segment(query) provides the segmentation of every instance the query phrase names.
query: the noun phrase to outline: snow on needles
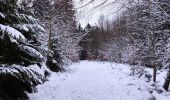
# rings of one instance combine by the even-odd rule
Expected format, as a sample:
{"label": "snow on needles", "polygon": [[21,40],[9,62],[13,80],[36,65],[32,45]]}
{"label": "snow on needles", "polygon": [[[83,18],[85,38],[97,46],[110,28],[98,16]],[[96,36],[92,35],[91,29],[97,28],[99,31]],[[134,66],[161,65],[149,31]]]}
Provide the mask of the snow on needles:
{"label": "snow on needles", "polygon": [[4,14],[0,12],[0,17],[5,18],[5,15]]}
{"label": "snow on needles", "polygon": [[9,26],[7,26],[0,24],[0,29],[4,32],[6,32],[14,38],[19,39],[25,40],[25,37],[21,34],[23,33],[21,33],[15,29]]}
{"label": "snow on needles", "polygon": [[31,52],[29,53],[35,56],[38,56],[43,59],[44,58],[42,54],[33,48],[28,46],[23,46],[23,47],[26,51]]}

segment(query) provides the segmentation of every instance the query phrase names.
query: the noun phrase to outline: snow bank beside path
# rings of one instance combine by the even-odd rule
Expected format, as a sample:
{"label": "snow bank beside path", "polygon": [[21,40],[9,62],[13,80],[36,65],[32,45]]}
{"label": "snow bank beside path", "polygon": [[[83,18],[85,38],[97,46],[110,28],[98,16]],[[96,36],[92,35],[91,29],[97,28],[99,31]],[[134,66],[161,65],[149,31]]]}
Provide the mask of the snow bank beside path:
{"label": "snow bank beside path", "polygon": [[63,73],[53,73],[49,81],[42,85],[37,86],[38,90],[38,92],[33,94],[30,94],[30,100],[153,100],[152,97],[154,96],[159,100],[169,100],[170,96],[170,94],[166,93],[159,94],[155,92],[151,95],[148,90],[149,86],[147,86],[151,83],[146,83],[145,80],[137,78],[138,77],[129,76],[130,72],[130,68],[126,65],[110,63],[95,62],[83,61],[82,62],[74,64],[70,67],[71,70],[67,72]]}

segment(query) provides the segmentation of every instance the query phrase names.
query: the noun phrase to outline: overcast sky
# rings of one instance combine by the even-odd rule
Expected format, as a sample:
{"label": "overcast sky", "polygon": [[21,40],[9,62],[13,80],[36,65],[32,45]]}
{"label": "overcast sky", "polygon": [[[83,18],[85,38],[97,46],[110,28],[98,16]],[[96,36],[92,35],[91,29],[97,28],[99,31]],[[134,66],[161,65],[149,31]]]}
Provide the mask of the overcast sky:
{"label": "overcast sky", "polygon": [[[118,10],[116,9],[119,9],[120,4],[116,3],[117,4],[112,4],[111,6],[107,6],[112,2],[116,0],[109,0],[105,3],[99,7],[95,8],[97,9],[94,8],[106,0],[74,0],[75,4],[75,8],[77,9],[77,19],[80,24],[84,27],[88,24],[86,23],[90,23],[92,25],[98,25],[98,21],[101,15],[104,15],[106,19],[109,19],[110,20],[115,18],[117,14],[118,13],[113,13],[116,11]],[[94,1],[90,3],[89,3],[90,1]],[[120,0],[118,1],[122,1],[124,0]],[[86,5],[87,4],[89,5]],[[87,6],[84,6],[85,5]]]}

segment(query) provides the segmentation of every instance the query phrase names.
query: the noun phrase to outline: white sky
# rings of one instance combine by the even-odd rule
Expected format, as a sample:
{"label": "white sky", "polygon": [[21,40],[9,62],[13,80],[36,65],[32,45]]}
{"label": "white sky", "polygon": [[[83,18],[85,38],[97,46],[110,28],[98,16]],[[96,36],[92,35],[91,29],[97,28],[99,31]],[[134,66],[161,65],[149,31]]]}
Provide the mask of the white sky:
{"label": "white sky", "polygon": [[[91,2],[89,5],[88,5],[84,7],[81,6],[87,5],[86,4],[91,1],[92,1],[92,0],[74,0],[75,6],[75,8],[78,8],[80,9],[77,9],[77,18],[78,22],[83,26],[81,27],[84,27],[88,24],[86,23],[90,23],[92,25],[98,25],[98,21],[101,15],[104,15],[106,19],[109,19],[110,20],[115,18],[117,14],[118,13],[113,13],[118,10],[120,6],[121,5],[117,3],[110,5],[112,6],[106,6],[108,5],[112,2],[116,0],[109,0],[103,5],[94,9],[95,7],[105,1],[106,0],[93,0],[92,4]],[[125,1],[123,0],[117,0],[120,1]],[[81,7],[82,7],[83,8],[79,8]]]}

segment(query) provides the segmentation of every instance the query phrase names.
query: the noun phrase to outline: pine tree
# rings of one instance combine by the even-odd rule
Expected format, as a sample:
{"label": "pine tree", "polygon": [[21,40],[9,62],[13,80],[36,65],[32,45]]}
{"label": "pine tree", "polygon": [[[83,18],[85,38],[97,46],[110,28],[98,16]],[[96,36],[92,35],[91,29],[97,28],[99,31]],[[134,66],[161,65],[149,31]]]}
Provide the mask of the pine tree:
{"label": "pine tree", "polygon": [[[37,36],[43,32],[43,28],[39,25],[37,20],[32,16],[30,12],[28,12],[17,4],[17,0],[0,0],[0,99],[13,99],[13,100],[21,98],[22,99],[28,99],[28,98],[24,91],[31,92],[29,93],[33,92],[35,86],[39,84],[44,82],[45,78],[45,74],[41,74],[33,69],[36,67],[40,69],[45,71],[44,67],[42,67],[43,61],[44,63],[44,58],[41,52],[41,51],[45,51],[41,48],[41,45],[37,38]],[[34,66],[35,67],[30,67],[30,66]]]}
{"label": "pine tree", "polygon": [[104,33],[103,29],[101,29],[97,26],[91,26],[90,24],[87,24],[86,28],[85,26],[85,32],[84,36],[81,40],[79,44],[81,47],[82,48],[81,53],[81,58],[85,59],[94,60],[99,60],[101,55],[101,52],[103,47]]}

